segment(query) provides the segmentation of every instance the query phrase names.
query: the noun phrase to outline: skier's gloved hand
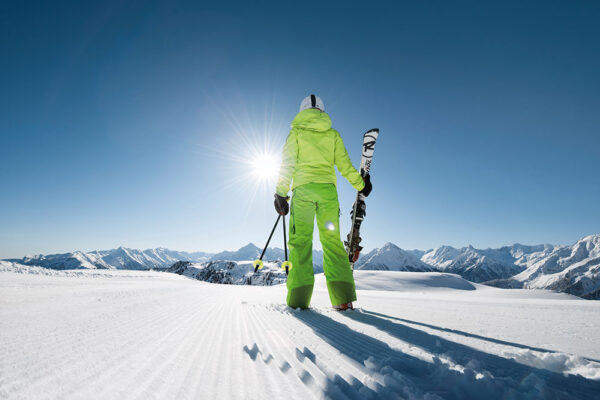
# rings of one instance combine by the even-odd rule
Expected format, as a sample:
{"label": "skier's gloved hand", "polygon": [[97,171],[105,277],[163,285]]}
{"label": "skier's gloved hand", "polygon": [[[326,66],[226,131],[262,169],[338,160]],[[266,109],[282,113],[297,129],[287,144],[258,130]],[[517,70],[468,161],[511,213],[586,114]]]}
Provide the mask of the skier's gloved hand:
{"label": "skier's gloved hand", "polygon": [[274,205],[277,213],[281,215],[287,215],[289,211],[289,206],[288,202],[289,196],[288,197],[284,197],[277,194],[275,194],[275,196]]}
{"label": "skier's gloved hand", "polygon": [[358,193],[360,193],[366,197],[370,194],[372,190],[372,186],[370,178],[370,174],[368,174],[363,177],[363,178],[365,185],[363,189]]}

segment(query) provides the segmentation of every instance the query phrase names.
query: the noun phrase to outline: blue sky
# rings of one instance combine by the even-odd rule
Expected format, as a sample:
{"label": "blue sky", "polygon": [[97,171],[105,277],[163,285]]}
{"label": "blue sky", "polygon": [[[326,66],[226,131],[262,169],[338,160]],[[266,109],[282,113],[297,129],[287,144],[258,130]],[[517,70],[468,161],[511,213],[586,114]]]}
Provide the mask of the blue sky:
{"label": "blue sky", "polygon": [[[271,189],[248,176],[247,169],[264,144],[278,152],[302,98],[312,92],[320,95],[355,164],[359,164],[361,133],[375,126],[381,130],[372,172],[374,191],[369,198],[363,236],[368,250],[390,241],[402,247],[426,249],[441,245],[493,247],[515,243],[572,243],[586,234],[600,233],[600,73],[600,6],[595,2],[369,2],[209,2],[104,2],[4,2],[1,7],[0,146],[0,258],[32,254],[125,247],[217,251],[237,248],[252,241],[261,247],[275,218]],[[342,232],[347,232],[354,191],[342,177],[338,184],[342,213]]]}

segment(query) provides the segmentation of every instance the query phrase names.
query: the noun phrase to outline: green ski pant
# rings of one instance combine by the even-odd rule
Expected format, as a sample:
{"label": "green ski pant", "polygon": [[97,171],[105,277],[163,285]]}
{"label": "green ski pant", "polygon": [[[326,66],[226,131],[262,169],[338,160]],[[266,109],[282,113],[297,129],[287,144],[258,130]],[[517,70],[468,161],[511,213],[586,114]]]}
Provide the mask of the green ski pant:
{"label": "green ski pant", "polygon": [[355,285],[347,254],[340,238],[339,223],[339,204],[335,185],[328,183],[310,183],[294,188],[292,200],[289,233],[290,259],[292,266],[287,279],[287,304],[291,307],[304,309],[309,307],[314,285],[314,273],[312,259],[312,244],[315,214],[324,255],[323,264],[329,295],[332,305],[338,305],[351,302],[356,300]]}

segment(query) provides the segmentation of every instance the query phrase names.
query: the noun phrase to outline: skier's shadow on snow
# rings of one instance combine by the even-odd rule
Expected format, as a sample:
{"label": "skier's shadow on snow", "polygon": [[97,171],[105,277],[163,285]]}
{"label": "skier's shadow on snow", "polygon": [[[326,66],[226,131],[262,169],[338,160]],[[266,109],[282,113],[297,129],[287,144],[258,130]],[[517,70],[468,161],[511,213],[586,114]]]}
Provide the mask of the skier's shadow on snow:
{"label": "skier's shadow on snow", "polygon": [[[371,311],[362,310],[362,313],[365,314],[384,318],[421,326],[441,331],[481,340],[489,342],[513,347],[540,352],[557,353],[557,351],[537,347],[529,346],[504,340],[491,338],[459,330],[440,327],[434,325],[391,316]],[[599,360],[588,358],[589,361],[600,362]]]}
{"label": "skier's shadow on snow", "polygon": [[[365,366],[373,374],[379,374],[382,384],[375,383],[373,390],[363,387],[359,381],[350,385],[356,389],[374,391],[377,397],[387,397],[395,394],[405,396],[412,394],[420,398],[426,393],[434,393],[445,399],[467,399],[540,398],[577,399],[592,398],[600,392],[600,383],[580,376],[569,375],[565,376],[548,370],[527,366],[510,359],[487,353],[422,331],[411,327],[372,315],[359,312],[347,312],[342,315],[353,320],[373,326],[407,343],[418,347],[434,355],[442,355],[465,368],[463,372],[455,370],[435,357],[433,362],[428,362],[391,348],[384,342],[351,329],[346,325],[314,311],[305,311],[291,314],[307,325],[326,342],[348,357]],[[341,390],[348,396],[348,384],[337,375],[328,385],[325,394],[334,397]]]}

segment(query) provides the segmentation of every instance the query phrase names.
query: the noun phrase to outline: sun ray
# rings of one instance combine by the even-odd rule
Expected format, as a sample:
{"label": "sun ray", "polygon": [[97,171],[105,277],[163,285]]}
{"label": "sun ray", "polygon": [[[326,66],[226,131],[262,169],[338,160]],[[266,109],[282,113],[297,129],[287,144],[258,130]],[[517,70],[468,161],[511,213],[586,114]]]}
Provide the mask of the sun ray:
{"label": "sun ray", "polygon": [[[283,143],[287,135],[287,125],[278,120],[277,116],[272,110],[272,106],[266,106],[263,112],[255,113],[250,113],[243,104],[233,112],[230,102],[222,105],[214,104],[221,114],[226,123],[213,136],[216,142],[208,143],[196,143],[195,150],[205,156],[216,158],[219,165],[219,174],[224,176],[217,185],[216,189],[228,196],[243,196],[244,201],[238,211],[245,221],[250,213],[262,208],[260,204],[264,205],[273,196],[279,171],[280,160]],[[215,102],[214,98],[210,100]]]}

